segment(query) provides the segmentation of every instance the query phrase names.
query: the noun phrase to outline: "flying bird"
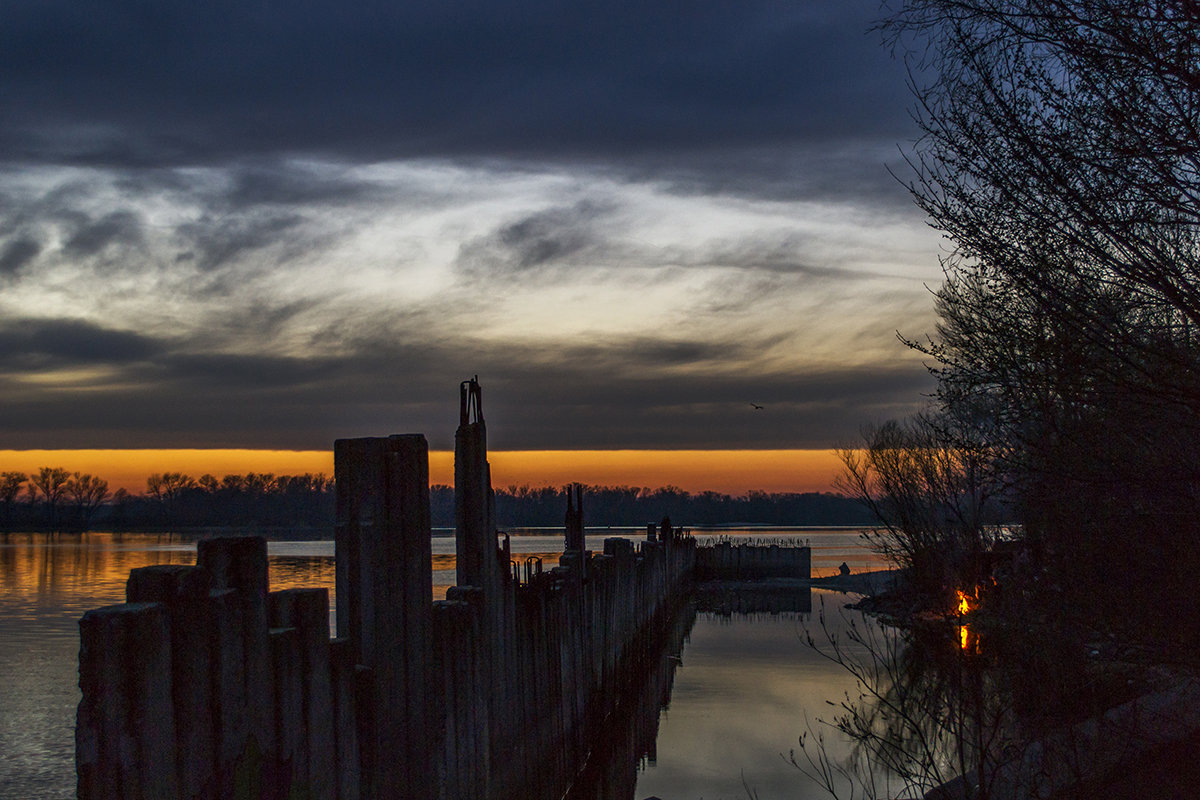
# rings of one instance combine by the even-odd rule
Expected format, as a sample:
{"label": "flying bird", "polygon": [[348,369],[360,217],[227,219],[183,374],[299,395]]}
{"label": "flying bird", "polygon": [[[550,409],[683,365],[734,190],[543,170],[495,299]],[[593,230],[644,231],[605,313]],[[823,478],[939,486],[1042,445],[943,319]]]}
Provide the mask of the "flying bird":
{"label": "flying bird", "polygon": [[756,410],[763,410],[764,406],[751,402],[750,405]]}

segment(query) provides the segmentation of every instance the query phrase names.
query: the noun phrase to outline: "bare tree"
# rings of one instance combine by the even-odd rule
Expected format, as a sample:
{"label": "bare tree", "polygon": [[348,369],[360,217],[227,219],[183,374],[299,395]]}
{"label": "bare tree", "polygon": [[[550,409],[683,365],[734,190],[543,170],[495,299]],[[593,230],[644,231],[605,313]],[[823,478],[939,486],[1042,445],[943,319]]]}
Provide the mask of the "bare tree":
{"label": "bare tree", "polygon": [[4,510],[4,522],[6,526],[11,524],[13,508],[20,493],[28,478],[28,474],[18,471],[0,472],[0,502]]}
{"label": "bare tree", "polygon": [[[1136,367],[1147,342],[1116,329],[1089,294],[1073,291],[1079,284],[1122,293],[1130,303],[1158,317],[1162,335],[1192,356],[1200,313],[1200,252],[1197,235],[1200,218],[1200,63],[1200,7],[1189,0],[902,0],[885,28],[898,46],[907,47],[918,101],[917,118],[925,134],[912,158],[917,174],[910,187],[919,204],[956,245],[951,268],[969,270],[980,263],[1072,325],[1076,333]],[[1152,350],[1156,358],[1173,356],[1158,341]]]}
{"label": "bare tree", "polygon": [[977,583],[982,558],[998,534],[997,517],[1001,486],[987,442],[974,437],[968,426],[954,423],[946,416],[921,415],[905,423],[893,421],[864,430],[864,448],[839,450],[844,470],[835,483],[837,488],[867,504],[882,527],[867,535],[869,544],[898,567],[907,569],[910,587],[934,598]]}
{"label": "bare tree", "polygon": [[58,510],[66,491],[67,483],[71,476],[69,472],[62,468],[41,467],[37,472],[30,476],[29,480],[28,493],[32,502],[41,502],[45,505],[47,523],[52,527],[58,524]]}
{"label": "bare tree", "polygon": [[74,472],[65,484],[65,495],[73,501],[76,522],[83,528],[89,527],[96,513],[108,495],[108,482],[98,477],[84,473]]}
{"label": "bare tree", "polygon": [[177,512],[179,500],[183,493],[189,490],[197,488],[197,483],[191,476],[178,472],[168,472],[164,473],[153,473],[147,477],[147,486],[148,494],[159,501],[164,521],[173,521]]}
{"label": "bare tree", "polygon": [[[923,136],[913,154],[912,195],[953,245],[937,300],[940,322],[936,336],[913,344],[934,358],[942,408],[991,419],[992,450],[1012,488],[1028,540],[1065,581],[1080,588],[1074,606],[1104,612],[1127,590],[1149,598],[1155,584],[1183,587],[1200,567],[1200,471],[1192,454],[1200,445],[1200,188],[1200,5],[1188,0],[898,0],[883,27],[909,62]],[[1177,630],[1200,634],[1200,613],[1172,591],[1170,617]]]}

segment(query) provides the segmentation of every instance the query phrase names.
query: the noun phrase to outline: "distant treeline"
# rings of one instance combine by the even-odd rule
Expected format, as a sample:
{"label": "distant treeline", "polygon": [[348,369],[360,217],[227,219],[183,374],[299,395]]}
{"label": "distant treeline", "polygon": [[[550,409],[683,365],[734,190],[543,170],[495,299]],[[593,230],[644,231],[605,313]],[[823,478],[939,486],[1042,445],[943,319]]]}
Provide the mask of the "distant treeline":
{"label": "distant treeline", "polygon": [[[0,472],[0,525],[7,530],[144,530],[212,528],[280,529],[324,537],[331,535],[335,514],[334,480],[322,474],[280,475],[265,473],[193,477],[179,472],[157,473],[149,476],[144,494],[132,494],[123,489],[110,493],[104,479],[59,468],[43,468],[34,473]],[[714,492],[690,493],[676,487],[586,486],[584,504],[584,524],[596,526],[642,525],[668,516],[680,525],[707,525],[746,523],[789,525],[869,525],[872,517],[858,501],[834,493],[770,493],[755,491],[736,496]],[[497,518],[501,528],[562,526],[566,504],[565,488],[513,486],[496,490]],[[454,526],[454,492],[451,486],[435,485],[429,489],[433,527]]]}
{"label": "distant treeline", "polygon": [[[651,489],[621,486],[585,486],[584,521],[589,526],[624,526],[658,522],[664,515],[682,525],[713,525],[743,523],[786,525],[871,525],[873,520],[868,510],[858,501],[834,493],[772,493],[753,491],[737,496],[709,491],[692,493],[670,486]],[[522,486],[496,490],[497,517],[502,527],[562,525],[566,506],[566,490],[559,488]],[[435,518],[443,511],[442,504],[449,510],[447,526],[453,523],[453,491],[450,487],[434,486]]]}
{"label": "distant treeline", "polygon": [[176,471],[149,475],[145,494],[133,494],[121,488],[110,494],[105,480],[59,468],[42,468],[34,473],[0,472],[0,522],[7,530],[79,530],[91,528],[114,530],[138,530],[230,527],[237,528],[278,528],[331,530],[334,514],[333,480],[323,474],[277,475],[263,472],[217,477],[206,474],[196,478]]}

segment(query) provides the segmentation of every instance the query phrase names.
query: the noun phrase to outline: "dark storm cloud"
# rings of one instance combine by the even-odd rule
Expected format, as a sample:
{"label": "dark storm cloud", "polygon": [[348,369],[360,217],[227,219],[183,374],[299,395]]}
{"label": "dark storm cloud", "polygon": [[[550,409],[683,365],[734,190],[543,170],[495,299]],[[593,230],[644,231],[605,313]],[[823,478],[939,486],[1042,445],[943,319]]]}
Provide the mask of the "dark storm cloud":
{"label": "dark storm cloud", "polygon": [[542,267],[560,267],[586,252],[613,247],[601,230],[602,221],[614,210],[612,206],[584,200],[567,207],[556,207],[535,212],[505,223],[492,232],[463,243],[456,262],[457,268],[470,275],[504,279],[515,273],[525,272]]}
{"label": "dark storm cloud", "polygon": [[0,369],[54,368],[99,364],[122,364],[147,360],[163,351],[163,345],[153,339],[134,332],[106,328],[84,321],[61,319],[25,319],[0,322]]}
{"label": "dark storm cloud", "polygon": [[170,380],[183,384],[229,386],[244,391],[275,390],[289,393],[302,386],[314,386],[324,382],[336,385],[344,376],[345,367],[334,360],[301,358],[281,356],[225,354],[215,353],[183,353],[163,359],[162,366]]}
{"label": "dark storm cloud", "polygon": [[6,0],[0,38],[0,110],[6,121],[0,140],[0,152],[9,158],[70,159],[96,163],[177,163],[249,153],[310,151],[370,158],[428,155],[611,154],[722,146],[839,140],[907,128],[895,96],[903,91],[902,77],[867,28],[878,7],[872,2],[698,2],[684,7],[630,0],[600,3],[514,2],[381,3],[303,2],[102,2],[98,0]]}
{"label": "dark storm cloud", "polygon": [[233,170],[233,186],[222,198],[232,209],[242,209],[261,205],[286,206],[320,205],[331,206],[380,200],[385,197],[379,190],[363,182],[350,179],[341,175],[321,174],[301,166],[270,160],[262,163],[237,165]]}
{"label": "dark storm cloud", "polygon": [[561,260],[574,254],[595,241],[595,237],[588,234],[587,224],[596,219],[600,211],[588,202],[567,210],[557,210],[530,216],[520,221],[506,225],[499,230],[496,238],[498,244],[510,251],[517,266],[523,269]]}
{"label": "dark storm cloud", "polygon": [[729,291],[713,292],[709,310],[734,310],[761,299],[764,294],[781,289],[781,281],[770,279],[770,274],[801,277],[811,282],[845,282],[877,277],[895,277],[895,273],[847,266],[850,249],[842,238],[834,242],[815,233],[802,234],[792,230],[751,229],[739,235],[709,239],[701,228],[692,243],[657,246],[630,231],[637,225],[636,212],[616,201],[586,201],[554,206],[518,216],[461,244],[454,267],[473,280],[509,281],[515,278],[546,281],[579,279],[585,271],[612,268],[633,269],[671,267],[743,271],[762,275],[726,281]]}
{"label": "dark storm cloud", "polygon": [[[252,213],[216,216],[206,215],[199,220],[178,226],[176,232],[187,244],[176,257],[180,260],[194,260],[202,269],[213,270],[267,247],[295,242],[288,235],[298,230],[305,219],[302,215],[292,212],[259,211]],[[241,278],[231,277],[235,282]]]}
{"label": "dark storm cloud", "polygon": [[[0,281],[10,290],[6,314],[78,313],[114,327],[71,320],[0,319],[0,437],[11,446],[251,446],[327,448],[334,437],[418,431],[439,448],[451,447],[459,380],[480,373],[495,447],[794,447],[835,445],[864,420],[906,413],[929,381],[917,365],[807,369],[801,343],[772,335],[790,320],[789,297],[806,310],[873,273],[879,237],[857,236],[839,213],[888,224],[911,220],[911,204],[883,167],[901,161],[893,146],[910,131],[902,72],[869,31],[877,0],[700,0],[694,3],[446,0],[440,3],[320,0],[0,0]],[[515,330],[547,286],[581,298],[601,280],[610,296],[657,292],[664,310],[627,334],[589,343],[568,322],[509,341],[490,331]],[[728,219],[727,229],[689,231],[691,211]]]}
{"label": "dark storm cloud", "polygon": [[[660,181],[668,191],[682,195],[713,195],[748,196],[785,202],[798,200],[843,202],[849,199],[857,205],[870,207],[875,214],[912,216],[914,203],[892,173],[905,174],[907,167],[901,148],[911,136],[906,125],[883,114],[878,129],[856,137],[832,136],[820,141],[808,141],[794,147],[777,141],[760,144],[715,146],[642,155],[636,153],[621,161],[625,176],[632,181]],[[892,107],[903,108],[902,86],[887,102]]]}
{"label": "dark storm cloud", "polygon": [[[862,423],[911,413],[930,380],[920,369],[905,365],[808,370],[801,374],[756,371],[740,366],[778,341],[690,342],[642,336],[588,345],[539,347],[459,338],[407,342],[382,335],[338,356],[287,356],[263,354],[215,354],[188,341],[161,341],[72,321],[25,321],[0,328],[1,366],[29,367],[29,359],[41,355],[44,367],[106,364],[118,370],[110,384],[92,383],[85,404],[70,389],[27,392],[0,376],[6,414],[0,416],[0,433],[10,447],[167,446],[243,446],[324,449],[337,437],[398,432],[423,432],[437,449],[451,448],[459,381],[479,372],[485,388],[490,441],[495,448],[645,448],[668,447],[757,448],[828,447],[851,441]],[[751,400],[767,407],[759,413],[750,408]]]}
{"label": "dark storm cloud", "polygon": [[81,223],[63,245],[63,252],[71,257],[91,256],[100,252],[111,244],[130,245],[139,244],[142,240],[142,222],[138,216],[128,211],[115,211],[94,219],[89,219]]}
{"label": "dark storm cloud", "polygon": [[[804,374],[729,375],[702,374],[608,381],[602,374],[576,368],[556,374],[531,376],[541,392],[532,396],[525,381],[503,380],[491,392],[489,440],[497,447],[560,449],[562,441],[572,441],[585,448],[829,448],[853,442],[862,423],[909,415],[918,407],[921,393],[931,390],[931,380],[919,369],[907,365],[890,368],[871,367],[808,371]],[[751,402],[765,406],[761,412],[752,408]]]}
{"label": "dark storm cloud", "polygon": [[11,275],[19,271],[37,257],[42,252],[42,246],[37,240],[25,237],[10,239],[0,251],[0,276]]}

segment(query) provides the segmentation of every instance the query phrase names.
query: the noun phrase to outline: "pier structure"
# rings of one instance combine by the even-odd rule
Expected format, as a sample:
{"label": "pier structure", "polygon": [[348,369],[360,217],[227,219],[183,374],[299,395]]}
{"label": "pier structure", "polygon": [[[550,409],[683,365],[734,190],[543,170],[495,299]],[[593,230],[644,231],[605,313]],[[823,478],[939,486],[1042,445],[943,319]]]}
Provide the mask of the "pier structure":
{"label": "pier structure", "polygon": [[811,577],[811,548],[804,546],[791,546],[775,544],[733,543],[727,540],[708,546],[696,548],[694,576],[697,581],[755,581],[774,578],[807,579]]}
{"label": "pier structure", "polygon": [[330,638],[327,589],[269,590],[265,540],[257,537],[214,538],[198,542],[196,566],[145,566],[130,573],[125,603],[90,611],[80,620],[80,701],[76,730],[78,798],[305,798],[333,800],[561,798],[583,769],[632,789],[632,772],[605,773],[597,762],[614,744],[638,753],[653,747],[653,724],[639,723],[615,738],[604,731],[615,720],[626,720],[668,691],[675,661],[663,656],[664,641],[677,652],[687,631],[679,625],[696,559],[694,540],[673,530],[641,542],[608,537],[598,553],[585,548],[582,488],[571,487],[564,554],[558,566],[545,570],[537,559],[514,563],[507,537],[497,532],[481,392],[475,380],[462,383],[455,461],[458,580],[444,601],[432,601],[428,447],[421,434],[336,441],[336,638]]}

